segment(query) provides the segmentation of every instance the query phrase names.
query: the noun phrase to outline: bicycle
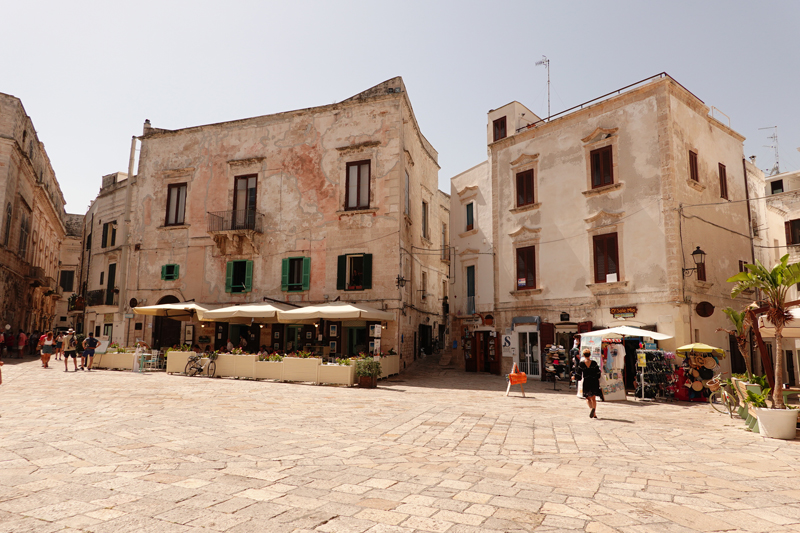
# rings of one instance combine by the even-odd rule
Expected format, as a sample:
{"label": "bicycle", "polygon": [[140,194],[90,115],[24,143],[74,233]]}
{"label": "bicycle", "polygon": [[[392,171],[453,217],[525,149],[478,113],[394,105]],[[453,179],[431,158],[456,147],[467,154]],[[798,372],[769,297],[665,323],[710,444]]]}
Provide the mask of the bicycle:
{"label": "bicycle", "polygon": [[721,374],[719,374],[707,383],[707,387],[712,391],[708,399],[712,408],[718,412],[724,414],[728,414],[732,419],[738,403],[734,395],[726,390],[725,385],[731,386],[727,379],[724,386],[720,381]]}
{"label": "bicycle", "polygon": [[189,356],[184,373],[188,376],[192,377],[198,375],[202,375],[205,370],[207,377],[211,378],[214,377],[216,369],[216,362],[217,354],[210,354],[205,364],[200,363],[201,358],[197,353]]}

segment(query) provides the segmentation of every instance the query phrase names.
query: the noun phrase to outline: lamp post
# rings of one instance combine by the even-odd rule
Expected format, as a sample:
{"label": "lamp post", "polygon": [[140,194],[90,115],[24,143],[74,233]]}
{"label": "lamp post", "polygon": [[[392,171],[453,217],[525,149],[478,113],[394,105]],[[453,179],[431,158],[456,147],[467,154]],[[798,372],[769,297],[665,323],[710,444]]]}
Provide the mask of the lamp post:
{"label": "lamp post", "polygon": [[396,279],[396,284],[397,288],[403,288],[405,285],[407,280],[405,280],[402,276],[398,275]]}
{"label": "lamp post", "polygon": [[682,271],[684,277],[687,278],[698,271],[698,269],[704,268],[704,265],[706,254],[705,252],[701,250],[698,245],[695,250],[692,252],[691,256],[695,264],[695,268],[688,268],[690,269],[683,268]]}

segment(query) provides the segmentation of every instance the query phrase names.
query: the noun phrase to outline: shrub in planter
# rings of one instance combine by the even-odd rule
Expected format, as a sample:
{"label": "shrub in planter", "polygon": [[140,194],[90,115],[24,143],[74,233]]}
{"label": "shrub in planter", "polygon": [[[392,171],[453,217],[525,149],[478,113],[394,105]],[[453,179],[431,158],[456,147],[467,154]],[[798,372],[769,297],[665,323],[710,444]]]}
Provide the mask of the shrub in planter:
{"label": "shrub in planter", "polygon": [[356,375],[359,379],[359,387],[374,388],[377,386],[377,380],[381,373],[381,366],[380,361],[376,361],[372,359],[361,359],[356,362]]}

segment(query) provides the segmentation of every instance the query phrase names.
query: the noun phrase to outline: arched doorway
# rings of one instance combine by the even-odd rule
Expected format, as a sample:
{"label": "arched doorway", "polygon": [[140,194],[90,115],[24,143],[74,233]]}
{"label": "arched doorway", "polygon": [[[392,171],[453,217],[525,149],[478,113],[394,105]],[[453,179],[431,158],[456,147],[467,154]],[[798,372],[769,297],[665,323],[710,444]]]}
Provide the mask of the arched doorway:
{"label": "arched doorway", "polygon": [[[179,345],[181,340],[181,322],[165,317],[158,316],[154,318],[153,339],[153,349],[160,349],[163,347],[171,347],[174,345]],[[178,303],[181,301],[177,297],[169,295],[159,299],[158,304],[163,304]]]}

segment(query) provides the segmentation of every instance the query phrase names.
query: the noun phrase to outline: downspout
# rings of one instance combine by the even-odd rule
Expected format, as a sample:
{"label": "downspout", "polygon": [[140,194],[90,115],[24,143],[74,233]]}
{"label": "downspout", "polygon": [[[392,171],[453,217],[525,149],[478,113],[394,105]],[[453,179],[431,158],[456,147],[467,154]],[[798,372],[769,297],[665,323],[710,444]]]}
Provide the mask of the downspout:
{"label": "downspout", "polygon": [[[742,162],[746,201],[746,205],[748,221],[748,234],[750,235],[751,257],[751,264],[755,264],[754,239],[752,224],[752,217],[747,176],[746,160],[743,156]],[[752,327],[755,331],[755,338],[759,351],[763,351],[762,360],[766,355],[766,348],[762,339],[759,331],[757,331],[758,327],[758,322],[753,313],[751,313]],[[753,369],[753,342],[749,344],[748,356],[750,360],[749,368]],[[756,301],[760,301],[760,290],[756,287]],[[774,374],[771,368],[767,374],[768,378]],[[771,380],[770,382],[774,387],[774,384]]]}
{"label": "downspout", "polygon": [[[123,243],[122,252],[122,262],[121,277],[119,285],[120,289],[118,307],[118,312],[124,316],[125,307],[127,304],[127,281],[130,268],[129,253],[130,255],[130,233],[131,213],[132,191],[135,184],[134,173],[134,167],[137,137],[132,136],[127,179],[122,231],[123,232],[122,239]],[[127,343],[129,331],[123,331],[123,337]],[[125,328],[125,322],[122,320],[123,328]]]}

